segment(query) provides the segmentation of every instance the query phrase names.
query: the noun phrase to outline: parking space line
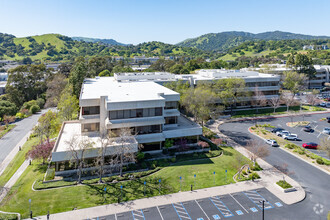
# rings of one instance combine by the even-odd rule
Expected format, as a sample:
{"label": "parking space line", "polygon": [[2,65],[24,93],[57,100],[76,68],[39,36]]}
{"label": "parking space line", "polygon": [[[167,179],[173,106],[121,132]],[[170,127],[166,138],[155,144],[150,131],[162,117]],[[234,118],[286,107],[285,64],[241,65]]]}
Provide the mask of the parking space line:
{"label": "parking space line", "polygon": [[164,219],[160,211],[158,206],[157,205],[157,209],[159,213],[162,220],[164,220]]}
{"label": "parking space line", "polygon": [[[172,205],[174,208],[177,214],[181,220],[182,220],[182,218],[188,219],[192,220],[189,214],[184,207],[182,203],[172,203]],[[184,214],[185,215],[180,215],[179,212]],[[177,210],[180,209],[180,211]],[[182,211],[183,209],[184,211],[184,212]]]}
{"label": "parking space line", "polygon": [[117,220],[117,214],[115,212],[115,220]]}
{"label": "parking space line", "polygon": [[138,220],[141,219],[145,220],[145,219],[142,209],[138,210],[134,210],[132,211],[133,219],[136,220],[134,219]]}
{"label": "parking space line", "polygon": [[248,191],[244,192],[241,192],[248,198],[256,205],[261,209],[262,209],[262,205],[261,205],[260,201],[264,200],[265,201],[264,204],[265,205],[264,208],[265,210],[269,209],[274,208],[270,202],[265,199],[256,191]]}
{"label": "parking space line", "polygon": [[242,204],[237,201],[230,193],[229,195],[243,208],[247,213],[249,213],[242,205]]}
{"label": "parking space line", "polygon": [[199,204],[197,200],[195,200],[195,201],[199,207],[203,212],[204,213],[208,220],[210,220],[210,219],[206,213]]}
{"label": "parking space line", "polygon": [[233,214],[228,208],[220,199],[218,196],[214,196],[216,197],[211,197],[209,198],[214,205],[221,213],[225,218],[234,216]]}

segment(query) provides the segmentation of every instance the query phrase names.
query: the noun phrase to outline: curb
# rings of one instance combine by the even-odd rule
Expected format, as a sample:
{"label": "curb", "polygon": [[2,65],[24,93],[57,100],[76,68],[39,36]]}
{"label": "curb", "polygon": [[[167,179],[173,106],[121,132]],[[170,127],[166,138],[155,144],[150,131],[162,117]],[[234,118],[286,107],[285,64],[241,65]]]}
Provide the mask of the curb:
{"label": "curb", "polygon": [[[284,151],[285,151],[293,156],[294,156],[299,159],[309,164],[322,171],[329,175],[330,175],[330,172],[326,170],[325,170],[322,168],[309,161],[305,160],[294,153],[283,147],[277,147],[280,149]],[[261,137],[254,133],[249,130],[248,131],[253,135],[254,135],[259,138],[265,140],[267,140],[262,137]]]}

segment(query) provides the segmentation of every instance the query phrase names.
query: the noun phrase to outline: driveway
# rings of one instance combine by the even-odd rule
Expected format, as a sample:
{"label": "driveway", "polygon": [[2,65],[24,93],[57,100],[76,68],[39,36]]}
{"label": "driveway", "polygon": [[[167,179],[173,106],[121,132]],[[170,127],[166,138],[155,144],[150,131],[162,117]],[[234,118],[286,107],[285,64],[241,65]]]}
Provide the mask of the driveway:
{"label": "driveway", "polygon": [[40,116],[47,111],[49,109],[45,109],[40,112],[22,120],[14,123],[17,126],[0,139],[0,164],[2,163],[7,156],[16,146],[22,139],[36,124]]}
{"label": "driveway", "polygon": [[[290,206],[290,213],[298,213],[300,214],[295,216],[304,216],[304,219],[326,219],[327,214],[330,209],[330,176],[324,172],[305,162],[278,148],[274,148],[270,147],[270,155],[263,159],[275,167],[284,163],[288,164],[288,169],[293,172],[290,176],[300,184],[306,190],[306,198],[301,202]],[[219,126],[218,130],[244,147],[248,140],[254,139],[258,138],[248,132],[248,128],[253,125],[254,125],[255,121],[242,121],[238,122],[231,122],[223,124]],[[258,123],[263,124],[265,123],[277,126],[286,119],[290,121],[290,118],[273,118],[269,119],[264,119],[258,120]],[[329,113],[324,114],[319,114],[311,115],[305,118],[307,120],[311,120],[316,121],[329,115]],[[296,116],[295,120],[303,120],[298,118],[301,116]],[[291,217],[286,218],[289,219],[300,219]]]}

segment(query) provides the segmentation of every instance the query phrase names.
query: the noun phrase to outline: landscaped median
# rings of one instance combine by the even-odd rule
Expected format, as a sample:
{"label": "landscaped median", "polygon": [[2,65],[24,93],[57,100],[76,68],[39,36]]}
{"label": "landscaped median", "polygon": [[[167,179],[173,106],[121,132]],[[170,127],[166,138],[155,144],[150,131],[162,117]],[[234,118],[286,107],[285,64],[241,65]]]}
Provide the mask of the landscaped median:
{"label": "landscaped median", "polygon": [[291,152],[309,162],[313,163],[319,167],[329,172],[330,172],[330,160],[328,160],[317,155],[309,151],[304,148],[290,142],[284,139],[279,137],[275,134],[265,129],[267,127],[274,127],[267,124],[263,124],[265,125],[256,125],[249,128],[249,131],[254,134],[264,139],[271,139],[275,140],[279,144],[281,148]]}
{"label": "landscaped median", "polygon": [[16,126],[15,124],[11,124],[7,126],[3,125],[5,126],[0,126],[0,138],[1,138],[10,131]]}
{"label": "landscaped median", "polygon": [[[174,163],[170,162],[167,166],[156,168],[155,172],[140,178],[137,176],[143,173],[126,174],[123,180],[117,179],[113,177],[103,180],[110,182],[105,184],[97,184],[96,179],[86,181],[81,185],[73,185],[74,182],[63,181],[58,183],[58,186],[64,186],[66,183],[73,186],[56,188],[56,181],[53,186],[46,187],[42,187],[39,182],[35,184],[35,188],[41,189],[54,187],[51,189],[33,191],[32,186],[36,180],[43,179],[47,166],[45,165],[40,165],[41,161],[34,161],[32,165],[28,167],[10,191],[1,204],[0,210],[4,211],[21,213],[23,218],[27,218],[29,211],[29,199],[31,199],[31,206],[34,216],[47,214],[47,212],[54,213],[68,211],[76,208],[80,209],[104,204],[115,203],[119,201],[126,201],[163,194],[174,193],[180,191],[189,191],[192,185],[194,189],[198,189],[234,183],[233,177],[237,172],[237,167],[241,167],[245,164],[250,164],[249,160],[230,147],[222,146],[222,155],[209,158],[191,158],[190,160],[179,162],[177,159]],[[235,160],[239,155],[243,159],[239,161]],[[129,175],[136,176],[130,180]],[[146,186],[144,188],[144,182],[146,182]]]}

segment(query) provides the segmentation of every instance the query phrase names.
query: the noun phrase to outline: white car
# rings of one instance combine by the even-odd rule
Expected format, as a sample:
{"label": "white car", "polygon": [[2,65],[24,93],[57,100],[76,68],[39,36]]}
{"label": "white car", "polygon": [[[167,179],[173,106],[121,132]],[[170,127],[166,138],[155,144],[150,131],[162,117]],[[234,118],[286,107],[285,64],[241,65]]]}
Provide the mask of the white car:
{"label": "white car", "polygon": [[284,134],[282,137],[287,140],[292,140],[296,141],[298,138],[296,134]]}
{"label": "white car", "polygon": [[284,131],[280,131],[276,132],[276,135],[282,137],[284,135],[288,135],[291,133],[289,131],[283,130]]}
{"label": "white car", "polygon": [[322,132],[322,133],[326,134],[330,134],[330,127],[325,127]]}
{"label": "white car", "polygon": [[267,138],[266,143],[272,146],[273,147],[279,146],[277,142],[275,142],[277,141],[272,139],[268,139]]}

